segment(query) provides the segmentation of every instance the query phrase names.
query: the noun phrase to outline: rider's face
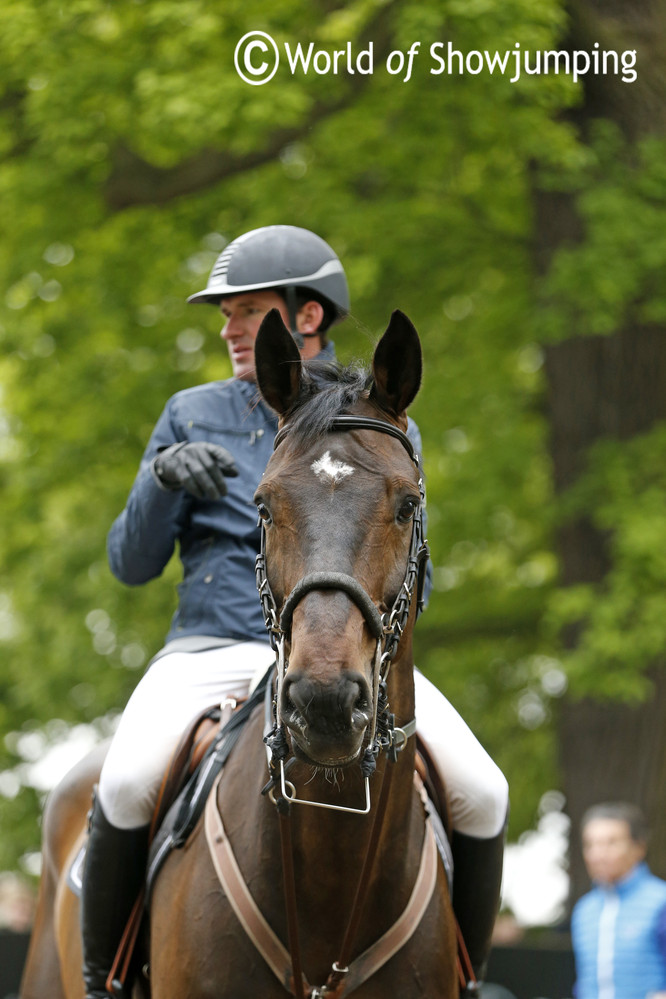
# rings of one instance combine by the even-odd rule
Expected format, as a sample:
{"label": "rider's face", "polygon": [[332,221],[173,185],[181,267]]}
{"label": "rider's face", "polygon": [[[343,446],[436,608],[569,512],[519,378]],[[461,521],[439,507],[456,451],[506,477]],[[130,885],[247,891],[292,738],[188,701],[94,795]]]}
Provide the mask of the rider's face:
{"label": "rider's face", "polygon": [[226,341],[234,376],[240,379],[253,380],[255,376],[254,357],[254,343],[262,320],[269,310],[275,308],[279,310],[285,323],[289,324],[285,300],[275,291],[266,290],[239,294],[221,299],[220,310],[226,321],[220,336]]}
{"label": "rider's face", "polygon": [[[226,341],[230,357],[233,373],[236,378],[255,381],[254,345],[261,322],[267,312],[274,308],[278,309],[285,323],[289,328],[289,318],[285,301],[277,292],[270,290],[243,293],[223,298],[220,303],[220,310],[226,321],[220,336]],[[317,328],[311,317],[312,309],[307,308],[318,303],[307,303],[297,314],[297,328],[303,332],[313,332]],[[320,337],[307,337],[300,354],[307,360],[316,356],[321,348]]]}

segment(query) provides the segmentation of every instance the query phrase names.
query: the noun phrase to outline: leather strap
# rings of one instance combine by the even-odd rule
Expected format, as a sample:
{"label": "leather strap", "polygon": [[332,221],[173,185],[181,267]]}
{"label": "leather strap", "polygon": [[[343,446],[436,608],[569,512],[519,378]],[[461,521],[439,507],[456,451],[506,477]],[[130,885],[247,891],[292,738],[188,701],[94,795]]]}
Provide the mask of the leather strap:
{"label": "leather strap", "polygon": [[[223,889],[238,919],[252,942],[287,992],[294,996],[290,955],[258,908],[241,874],[217,807],[217,787],[221,774],[207,800],[205,811],[205,832],[211,859]],[[384,935],[349,965],[348,971],[335,990],[325,993],[333,999],[340,999],[358,987],[381,968],[411,937],[417,928],[428,906],[436,884],[438,856],[435,838],[430,821],[426,818],[424,839],[418,875],[408,903],[400,917]],[[312,989],[304,978],[305,995],[312,996]]]}
{"label": "leather strap", "polygon": [[[413,462],[418,466],[419,460],[412,443],[407,435],[396,425],[380,419],[349,414],[343,414],[332,418],[327,429],[331,432],[358,430],[371,430],[385,433],[399,440],[404,446]],[[274,440],[274,451],[281,444],[290,431],[290,424],[285,424],[277,433]]]}
{"label": "leather strap", "polygon": [[381,615],[376,606],[367,593],[354,577],[338,572],[325,572],[321,571],[308,574],[299,581],[286,599],[281,612],[280,621],[280,627],[284,633],[288,634],[295,607],[309,592],[316,590],[333,589],[343,591],[352,599],[362,612],[373,636],[378,641],[383,635],[383,624]]}
{"label": "leather strap", "polygon": [[205,832],[211,858],[222,887],[236,915],[248,936],[283,986],[288,989],[291,965],[289,954],[258,908],[242,876],[217,807],[217,789],[221,777],[220,773],[207,800],[205,810]]}
{"label": "leather strap", "polygon": [[347,995],[376,973],[382,966],[404,946],[417,929],[431,899],[435,887],[437,875],[438,854],[434,835],[430,821],[426,820],[425,831],[419,872],[407,906],[399,918],[387,932],[361,955],[350,964],[348,977],[341,983],[342,988],[335,997]]}
{"label": "leather strap", "polygon": [[478,983],[458,920],[454,916],[457,942],[457,966],[459,986],[462,995],[470,986],[473,992],[478,987]]}

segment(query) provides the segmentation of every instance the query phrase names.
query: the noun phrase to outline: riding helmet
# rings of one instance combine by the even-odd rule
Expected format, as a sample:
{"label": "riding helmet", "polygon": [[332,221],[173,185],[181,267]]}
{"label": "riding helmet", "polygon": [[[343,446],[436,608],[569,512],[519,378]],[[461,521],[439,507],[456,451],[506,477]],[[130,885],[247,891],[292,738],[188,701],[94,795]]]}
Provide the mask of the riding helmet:
{"label": "riding helmet", "polygon": [[288,295],[296,290],[311,292],[332,309],[332,321],[336,322],[348,315],[350,303],[345,272],[336,254],[324,240],[309,230],[289,225],[272,225],[249,231],[229,243],[216,260],[205,289],[192,295],[186,300],[190,303],[205,302],[218,305],[222,297],[250,291],[283,288]]}

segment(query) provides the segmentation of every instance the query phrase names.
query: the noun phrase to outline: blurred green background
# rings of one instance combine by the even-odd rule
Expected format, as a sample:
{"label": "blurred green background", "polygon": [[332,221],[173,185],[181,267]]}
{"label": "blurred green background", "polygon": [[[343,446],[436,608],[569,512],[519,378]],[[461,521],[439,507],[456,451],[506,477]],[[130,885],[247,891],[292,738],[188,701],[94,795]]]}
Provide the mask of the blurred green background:
{"label": "blurred green background", "polygon": [[[423,433],[435,591],[417,630],[417,661],[451,699],[507,774],[512,788],[511,840],[535,824],[544,792],[561,790],[574,823],[585,806],[601,798],[630,798],[644,805],[654,826],[653,867],[666,875],[664,681],[666,550],[666,281],[665,41],[659,12],[645,4],[511,0],[435,0],[406,4],[382,0],[216,4],[202,0],[9,0],[0,7],[0,486],[0,869],[19,867],[39,848],[40,789],[30,786],[29,766],[72,727],[120,711],[149,658],[160,646],[174,607],[177,564],[148,586],[133,591],[113,580],[106,563],[105,533],[122,508],[148,435],[168,396],[182,387],[230,375],[216,310],[186,306],[226,242],[254,226],[284,222],[311,228],[330,242],[347,268],[353,315],[334,336],[341,359],[366,358],[396,306],[410,315],[423,340],[426,380],[412,412]],[[574,80],[565,73],[474,72],[431,74],[430,44],[451,42],[459,52],[532,53],[551,51],[636,53],[635,81],[624,80],[621,66]],[[359,53],[373,43],[374,73],[290,73],[285,59],[266,86],[249,86],[233,70],[235,43],[250,30],[268,31],[277,43]],[[420,41],[410,80],[386,72],[386,59]],[[573,894],[583,889],[580,858],[572,854]]]}

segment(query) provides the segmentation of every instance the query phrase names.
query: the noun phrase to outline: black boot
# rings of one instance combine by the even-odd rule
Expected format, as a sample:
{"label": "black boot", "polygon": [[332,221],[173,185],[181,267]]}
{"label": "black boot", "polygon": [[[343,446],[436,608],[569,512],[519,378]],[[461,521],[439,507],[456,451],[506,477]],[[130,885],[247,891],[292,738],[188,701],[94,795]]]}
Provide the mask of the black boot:
{"label": "black boot", "polygon": [[81,897],[81,925],[83,952],[83,974],[87,999],[109,999],[106,983],[123,933],[132,908],[141,888],[145,874],[148,848],[148,826],[126,830],[119,829],[109,823],[104,814],[99,802],[95,797],[91,814]]}
{"label": "black boot", "polygon": [[453,831],[451,842],[454,866],[453,881],[453,906],[467,949],[475,975],[479,983],[483,981],[491,945],[491,938],[499,906],[505,836],[504,827],[500,834],[490,839],[475,838]]}

